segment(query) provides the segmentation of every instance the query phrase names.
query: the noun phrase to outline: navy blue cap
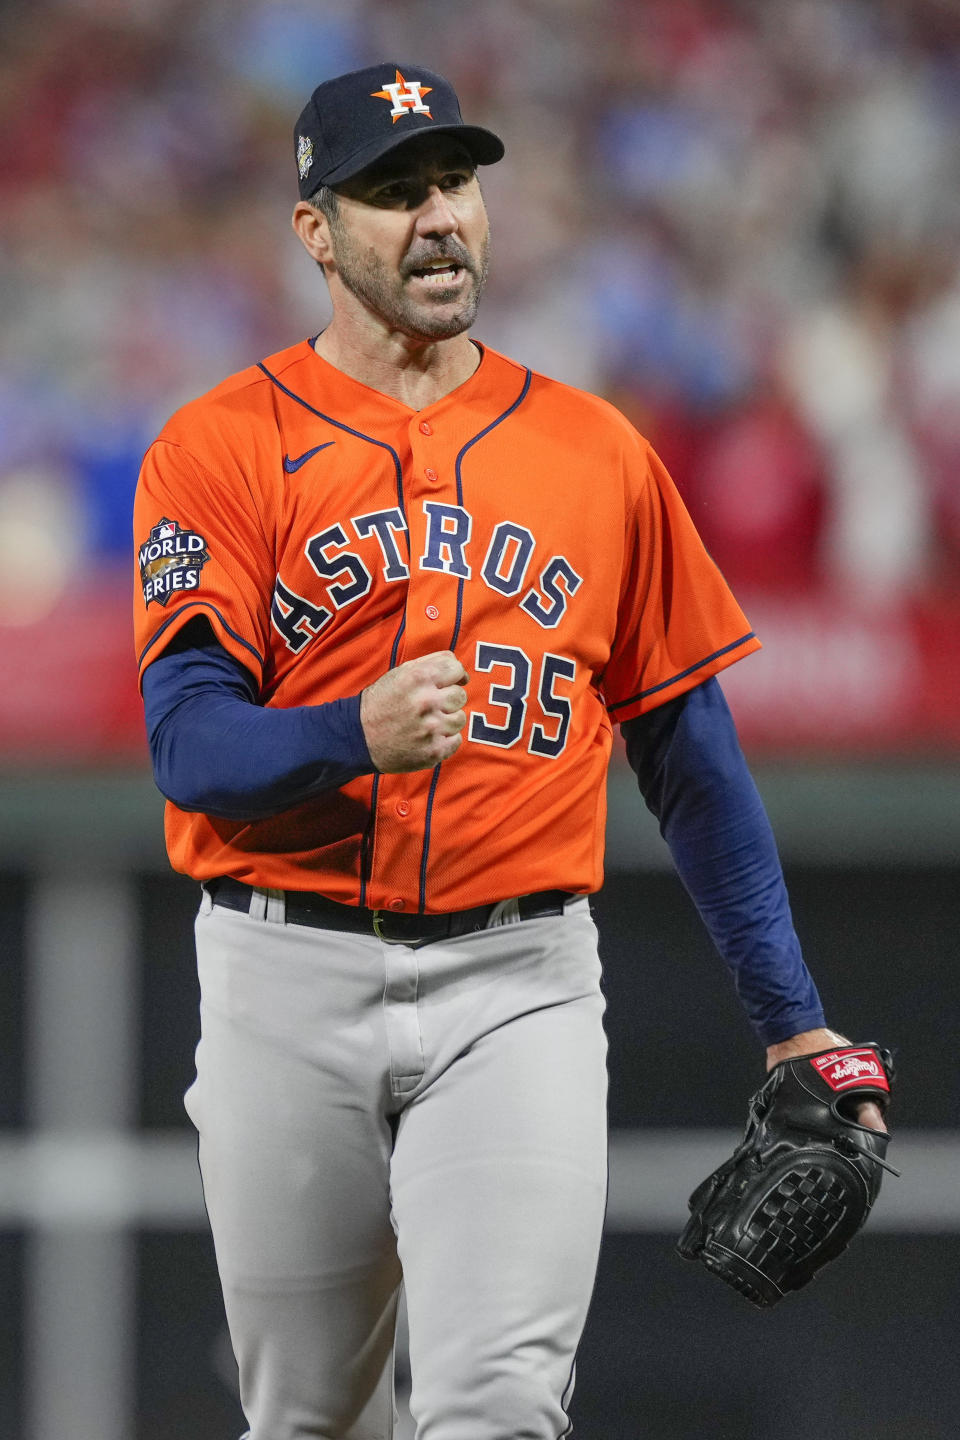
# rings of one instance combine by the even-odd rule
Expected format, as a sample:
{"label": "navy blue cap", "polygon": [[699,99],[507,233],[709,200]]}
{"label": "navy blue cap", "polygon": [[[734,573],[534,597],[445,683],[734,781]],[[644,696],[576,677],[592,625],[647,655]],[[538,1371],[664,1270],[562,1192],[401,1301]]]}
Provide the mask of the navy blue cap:
{"label": "navy blue cap", "polygon": [[452,134],[469,152],[475,164],[492,164],[504,157],[504,144],[492,131],[463,123],[457,94],[446,78],[414,64],[400,64],[390,61],[340,76],[318,85],[299,117],[294,132],[301,198],[308,199],[323,184],[333,186],[348,179],[411,137],[428,134]]}

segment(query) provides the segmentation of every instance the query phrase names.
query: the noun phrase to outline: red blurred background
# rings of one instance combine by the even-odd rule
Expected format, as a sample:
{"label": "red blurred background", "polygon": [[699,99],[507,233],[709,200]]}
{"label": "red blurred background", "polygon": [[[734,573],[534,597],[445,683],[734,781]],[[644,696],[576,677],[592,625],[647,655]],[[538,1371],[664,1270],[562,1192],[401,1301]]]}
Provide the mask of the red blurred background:
{"label": "red blurred background", "polygon": [[0,12],[0,282],[5,318],[0,346],[0,651],[8,683],[0,688],[0,756],[5,764],[143,765],[146,754],[134,681],[129,612],[131,498],[142,452],[172,409],[232,371],[323,327],[324,284],[288,232],[295,177],[288,129],[305,93],[328,74],[412,49],[455,78],[467,113],[504,134],[509,160],[483,174],[494,226],[493,275],[476,334],[536,368],[607,395],[626,411],[668,462],[705,539],[766,645],[724,681],[749,748],[770,756],[943,756],[960,747],[960,142],[960,10],[931,1],[728,4],[715,0],[530,0],[473,7],[468,37],[454,10],[422,0],[341,4],[277,0],[39,3]]}

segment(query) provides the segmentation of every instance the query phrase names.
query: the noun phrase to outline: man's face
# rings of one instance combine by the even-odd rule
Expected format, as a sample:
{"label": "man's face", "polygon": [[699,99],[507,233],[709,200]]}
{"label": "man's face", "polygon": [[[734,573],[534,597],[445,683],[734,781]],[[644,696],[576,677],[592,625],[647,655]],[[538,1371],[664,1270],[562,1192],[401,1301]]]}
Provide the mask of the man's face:
{"label": "man's face", "polygon": [[392,329],[416,338],[444,340],[464,332],[474,323],[488,267],[489,225],[474,167],[466,150],[448,137],[437,136],[398,149],[337,188],[339,208],[329,225],[335,272],[345,289]]}

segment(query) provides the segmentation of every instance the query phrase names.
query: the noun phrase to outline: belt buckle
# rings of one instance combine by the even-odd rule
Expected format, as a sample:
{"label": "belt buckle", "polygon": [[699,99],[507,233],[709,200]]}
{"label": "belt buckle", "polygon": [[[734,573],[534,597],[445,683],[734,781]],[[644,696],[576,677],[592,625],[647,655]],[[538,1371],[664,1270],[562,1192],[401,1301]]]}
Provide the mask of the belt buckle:
{"label": "belt buckle", "polygon": [[412,948],[417,948],[424,943],[427,937],[419,936],[400,937],[391,935],[383,930],[384,922],[389,922],[391,914],[377,909],[372,911],[372,922],[374,933],[383,943],[403,945]]}
{"label": "belt buckle", "polygon": [[384,931],[384,922],[390,920],[390,914],[376,908],[372,913],[372,922],[375,935],[383,942],[389,944],[410,944],[415,942],[393,936]]}

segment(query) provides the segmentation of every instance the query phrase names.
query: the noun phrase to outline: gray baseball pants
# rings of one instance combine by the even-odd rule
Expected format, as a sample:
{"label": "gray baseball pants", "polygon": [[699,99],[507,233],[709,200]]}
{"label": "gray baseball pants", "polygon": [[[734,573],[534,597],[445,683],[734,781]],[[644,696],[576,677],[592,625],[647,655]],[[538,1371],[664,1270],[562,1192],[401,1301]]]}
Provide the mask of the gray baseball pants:
{"label": "gray baseball pants", "polygon": [[200,1136],[200,1164],[250,1440],[389,1440],[394,1428],[393,1345],[401,1282],[408,1307],[413,1412],[418,1440],[554,1440],[567,1434],[575,1355],[594,1283],[606,1196],[606,1046],[596,933],[586,898],[570,900],[562,915],[521,921],[506,901],[487,930],[415,948],[370,937],[284,923],[282,898],[260,891],[249,916],[215,906],[206,895],[195,926],[202,1000],[197,1075],[185,1103]]}

